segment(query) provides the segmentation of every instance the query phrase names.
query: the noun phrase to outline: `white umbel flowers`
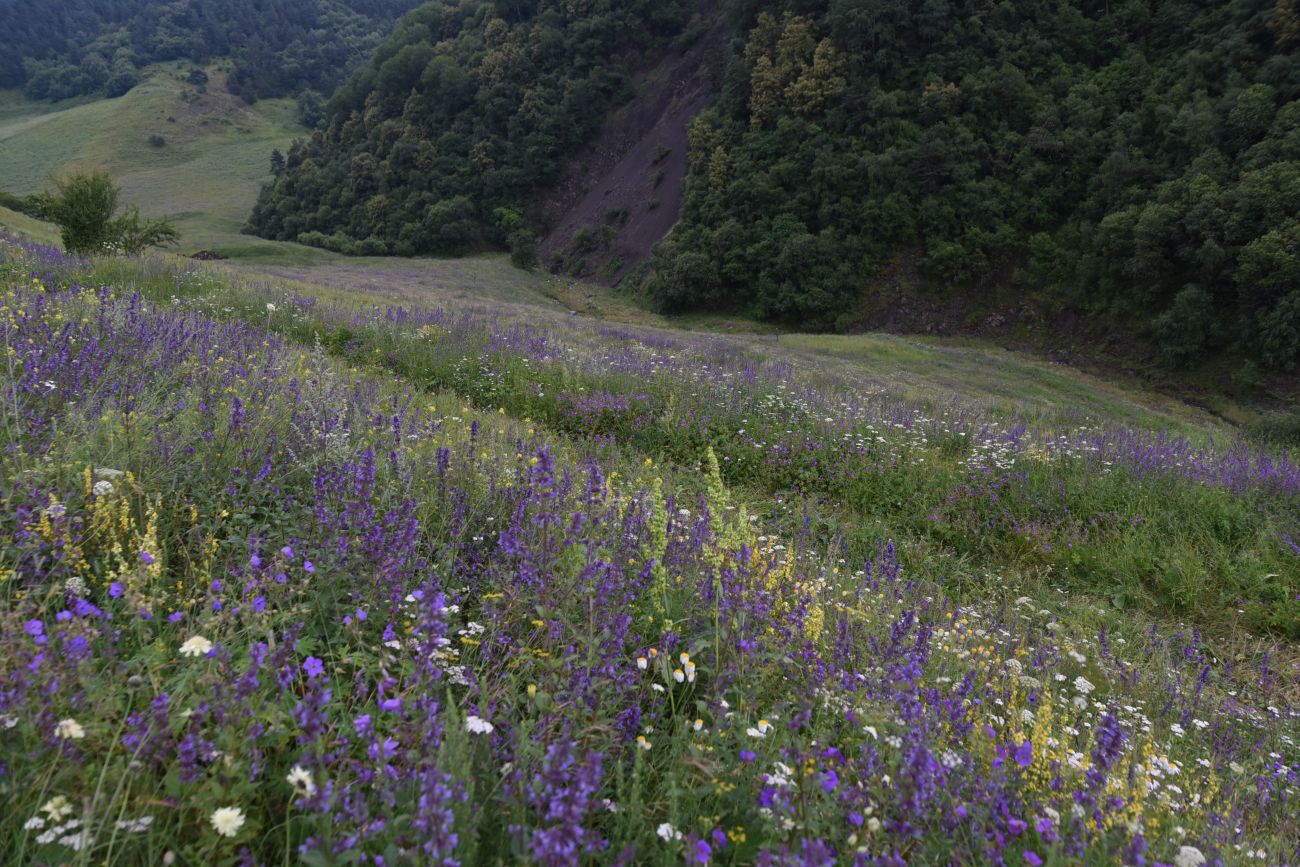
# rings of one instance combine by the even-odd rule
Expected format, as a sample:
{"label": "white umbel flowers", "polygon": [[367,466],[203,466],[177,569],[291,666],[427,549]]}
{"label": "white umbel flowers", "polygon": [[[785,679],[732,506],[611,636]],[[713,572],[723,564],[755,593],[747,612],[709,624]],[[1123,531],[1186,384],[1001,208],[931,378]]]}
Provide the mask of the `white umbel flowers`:
{"label": "white umbel flowers", "polygon": [[61,720],[56,726],[54,733],[56,738],[78,740],[85,737],[85,729],[74,719],[69,718]]}
{"label": "white umbel flowers", "polygon": [[207,639],[200,635],[195,635],[184,642],[181,646],[179,651],[182,656],[191,657],[200,657],[206,655],[212,648],[212,643]]}
{"label": "white umbel flowers", "polygon": [[489,734],[494,730],[494,726],[489,722],[475,715],[471,715],[466,718],[466,728],[469,733],[474,734]]}
{"label": "white umbel flowers", "polygon": [[295,765],[285,779],[294,788],[297,793],[307,796],[315,794],[316,788],[313,777],[310,771],[300,766]]}
{"label": "white umbel flowers", "polygon": [[223,807],[215,810],[210,817],[210,822],[215,831],[222,836],[231,838],[235,837],[246,821],[242,810],[236,807]]}

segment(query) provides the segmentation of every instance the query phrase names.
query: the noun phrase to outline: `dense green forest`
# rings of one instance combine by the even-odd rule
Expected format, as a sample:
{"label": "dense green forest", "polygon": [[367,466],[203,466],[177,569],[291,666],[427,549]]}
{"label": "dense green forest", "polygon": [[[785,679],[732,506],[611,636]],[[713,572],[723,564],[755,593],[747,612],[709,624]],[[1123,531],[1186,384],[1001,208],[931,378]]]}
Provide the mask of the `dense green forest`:
{"label": "dense green forest", "polygon": [[[731,0],[709,15],[726,17],[738,35],[715,64],[716,102],[694,122],[684,213],[643,274],[641,287],[661,310],[732,309],[807,328],[851,328],[892,265],[915,262],[923,285],[956,287],[974,295],[999,290],[1058,301],[1104,321],[1126,321],[1156,340],[1171,363],[1192,363],[1224,346],[1244,350],[1272,368],[1291,368],[1300,356],[1300,8],[1296,0],[1109,0],[1004,2],[935,0]],[[622,73],[629,44],[689,38],[704,28],[679,6],[617,1],[546,3],[433,2],[422,6],[333,99],[328,130],[296,150],[259,203],[251,226],[262,235],[308,240],[352,252],[457,252],[502,242],[529,218],[528,204],[609,107],[625,98]]]}
{"label": "dense green forest", "polygon": [[372,51],[397,17],[415,5],[415,0],[59,0],[56,10],[42,0],[10,0],[0,5],[0,33],[4,34],[5,53],[0,54],[0,87],[22,87],[30,98],[54,100],[89,94],[119,96],[138,83],[138,68],[149,62],[186,59],[202,63],[219,56],[234,59],[230,88],[249,102],[265,97],[292,95],[309,90],[329,92]]}
{"label": "dense green forest", "polygon": [[531,244],[528,201],[613,107],[630,96],[628,71],[642,56],[681,31],[687,15],[681,0],[543,0],[539,2],[465,1],[427,3],[403,20],[372,58],[328,103],[329,127],[289,152],[284,169],[264,192],[250,220],[251,229],[264,236],[302,241],[351,253],[463,253],[490,244],[512,242],[517,249]]}
{"label": "dense green forest", "polygon": [[1187,363],[1225,342],[1249,342],[1271,365],[1292,365],[1300,348],[1300,23],[1294,2],[1154,0],[1147,2],[981,2],[835,0],[784,4],[748,2],[739,13],[755,23],[729,60],[717,105],[693,130],[692,180],[681,225],[658,249],[648,291],[666,309],[750,305],[767,318],[829,327],[850,321],[875,278],[900,255],[918,255],[929,279],[979,288],[983,281],[1016,279],[1030,291],[1058,288],[1064,299],[1096,315],[1146,322],[1171,360]]}

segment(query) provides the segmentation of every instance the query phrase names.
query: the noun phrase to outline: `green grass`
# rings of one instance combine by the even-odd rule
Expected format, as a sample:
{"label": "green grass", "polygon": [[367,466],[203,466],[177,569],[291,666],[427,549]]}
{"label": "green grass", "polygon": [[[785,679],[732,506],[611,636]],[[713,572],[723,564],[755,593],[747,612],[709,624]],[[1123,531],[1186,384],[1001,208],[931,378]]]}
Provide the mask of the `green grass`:
{"label": "green grass", "polygon": [[0,206],[0,230],[23,235],[39,243],[59,246],[60,237],[57,227],[29,216]]}
{"label": "green grass", "polygon": [[[152,68],[143,83],[119,99],[51,105],[24,101],[8,93],[0,102],[0,189],[22,196],[48,188],[50,177],[68,168],[103,167],[122,185],[124,201],[139,205],[146,216],[172,216],[182,235],[181,250],[211,249],[244,257],[302,262],[319,259],[318,251],[260,241],[239,233],[261,185],[268,177],[271,149],[284,147],[307,131],[296,122],[294,104],[289,100],[265,100],[250,107],[224,90],[220,69],[210,69],[211,82],[205,93],[184,82],[182,65],[168,64]],[[167,142],[161,147],[150,146],[149,139],[157,134]]]}
{"label": "green grass", "polygon": [[[73,322],[117,351],[89,398],[124,380],[141,384],[129,411],[55,396],[31,404],[54,420],[3,451],[14,488],[8,514],[39,516],[3,554],[5,681],[18,684],[7,736],[13,758],[0,837],[17,862],[56,861],[30,820],[68,799],[99,842],[56,863],[158,863],[169,850],[180,864],[231,863],[245,845],[264,863],[288,863],[306,837],[329,841],[349,815],[303,807],[287,781],[295,764],[403,816],[413,789],[382,774],[354,783],[373,763],[361,721],[406,746],[400,761],[435,761],[466,793],[452,808],[462,864],[519,863],[518,828],[545,828],[553,798],[534,798],[499,772],[508,759],[523,780],[539,779],[552,740],[571,737],[607,758],[598,791],[614,805],[587,818],[618,851],[635,844],[638,864],[681,864],[682,852],[655,829],[660,821],[703,835],[715,826],[742,829],[710,864],[750,864],[789,835],[757,809],[761,768],[806,767],[800,834],[850,837],[837,787],[848,781],[887,819],[904,814],[916,764],[901,737],[923,736],[928,754],[964,757],[1005,794],[996,800],[956,775],[931,811],[1069,809],[1099,728],[1112,713],[1129,733],[1124,762],[1110,767],[1118,804],[1139,803],[1153,859],[1211,832],[1285,858],[1296,837],[1291,803],[1257,796],[1280,763],[1295,764],[1294,717],[1260,725],[1257,708],[1282,703],[1298,669],[1292,648],[1219,631],[1205,644],[1148,619],[1170,611],[1112,591],[1154,552],[1167,557],[1169,578],[1196,595],[1189,537],[1251,549],[1249,509],[1218,490],[1029,463],[1027,487],[1008,504],[1030,512],[1060,484],[1084,510],[1169,511],[1159,532],[1116,530],[1101,565],[1115,569],[1079,592],[1069,577],[971,532],[986,513],[958,508],[951,537],[907,533],[911,505],[942,490],[961,449],[947,439],[903,446],[904,433],[882,431],[921,463],[897,462],[856,490],[875,502],[844,505],[846,534],[876,523],[899,542],[903,578],[868,584],[844,542],[817,534],[822,496],[763,489],[763,467],[730,488],[717,461],[673,440],[702,409],[719,412],[709,447],[735,458],[724,414],[738,411],[775,434],[788,427],[821,438],[820,417],[789,402],[762,422],[741,376],[689,405],[690,376],[632,386],[674,391],[657,444],[649,416],[605,443],[555,407],[557,394],[630,387],[614,366],[582,360],[632,343],[601,325],[527,303],[532,290],[458,303],[499,314],[417,327],[285,297],[284,285],[237,281],[219,269],[108,259],[68,267],[34,288],[27,260],[0,264],[10,329],[24,328],[30,359]],[[947,350],[891,339],[780,342],[674,335],[663,351],[714,361],[796,358],[797,375],[911,377],[909,388],[939,392],[959,367],[925,378]],[[449,616],[452,652],[385,648],[392,564],[411,561],[415,581],[466,581]],[[984,832],[955,835],[925,812],[903,834],[909,863],[982,863]],[[128,748],[147,707],[208,750],[202,763]],[[1118,862],[1126,823],[1117,823],[1080,858],[1018,829],[1009,864],[1032,845],[1049,867]],[[554,365],[531,350],[487,345],[517,315],[549,328]],[[677,683],[662,662],[632,667],[672,629],[702,679]],[[83,573],[104,611],[96,631],[65,613],[63,586]],[[1143,763],[1176,760],[1179,800],[1132,801],[1148,791]],[[724,614],[716,570],[733,562],[755,604]],[[689,522],[673,520],[664,493],[717,517],[717,531],[693,542]],[[166,342],[148,300],[204,350],[154,357]],[[628,576],[637,592],[594,599],[588,563]],[[476,677],[473,688],[420,674],[426,658],[453,659]],[[1033,386],[1063,403],[1097,388],[1061,373]],[[889,685],[869,692],[817,674],[823,660]],[[210,817],[235,805],[248,817],[235,840],[216,837]],[[1034,774],[1000,771],[1001,749],[1028,742]],[[665,556],[673,538],[672,572],[642,588],[639,564]],[[129,470],[105,491],[88,488],[91,466]],[[469,734],[467,714],[491,716],[497,741]],[[391,696],[408,708],[436,696],[438,710],[406,714],[377,704]],[[576,484],[547,482],[539,444]],[[146,832],[112,835],[116,822],[148,815]],[[609,471],[589,488],[583,469],[593,453]],[[521,564],[542,565],[544,591],[521,579]],[[227,326],[240,319],[278,333],[281,341]],[[407,635],[426,634],[412,595]],[[975,377],[984,358],[964,348],[959,360]],[[1213,790],[1217,814],[1186,804]],[[191,658],[183,648],[200,638],[216,652]],[[619,719],[625,705],[639,710],[636,733]],[[1212,819],[1240,815],[1248,837]],[[184,616],[141,619],[134,605]],[[57,292],[71,283],[123,291]],[[583,699],[580,677],[606,678]],[[759,525],[726,517],[743,504]],[[506,531],[527,554],[504,554]],[[1209,526],[1238,510],[1236,529]],[[400,538],[409,517],[420,544]],[[508,638],[520,651],[488,655]],[[355,290],[324,287],[327,301]]]}
{"label": "green grass", "polygon": [[874,334],[852,335],[797,334],[780,336],[776,341],[783,350],[817,358],[819,363],[832,369],[877,371],[881,386],[909,399],[932,400],[941,395],[959,395],[980,400],[995,413],[1051,424],[1070,420],[1082,414],[1149,429],[1167,429],[1182,435],[1234,435],[1233,431],[1205,411],[1184,402],[1137,386],[1116,384],[1069,367],[974,341]]}

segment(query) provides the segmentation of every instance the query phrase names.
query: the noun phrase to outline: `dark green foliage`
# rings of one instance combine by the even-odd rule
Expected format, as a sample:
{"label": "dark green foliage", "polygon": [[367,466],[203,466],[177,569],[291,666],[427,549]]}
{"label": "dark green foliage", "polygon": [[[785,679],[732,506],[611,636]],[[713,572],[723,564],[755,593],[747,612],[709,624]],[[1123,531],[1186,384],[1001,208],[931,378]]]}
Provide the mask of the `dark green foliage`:
{"label": "dark green foliage", "polygon": [[393,252],[459,254],[506,244],[541,189],[554,180],[563,160],[593,132],[609,110],[628,96],[628,70],[640,54],[676,35],[687,18],[682,0],[607,0],[601,4],[536,0],[511,4],[473,0],[426,3],[405,18],[363,67],[329,99],[325,124],[307,141],[296,144],[286,156],[286,169],[262,191],[248,228],[268,238],[297,239],[345,250],[349,239],[376,238]]}
{"label": "dark green foliage", "polygon": [[1174,364],[1193,364],[1217,347],[1234,345],[1273,366],[1292,365],[1300,351],[1299,324],[1290,293],[1300,287],[1300,255],[1294,228],[1300,208],[1300,44],[1268,0],[989,4],[922,0],[886,4],[856,0],[754,1],[730,4],[745,37],[733,41],[715,108],[697,119],[692,133],[690,173],[682,223],[658,248],[644,289],[662,310],[730,307],[809,328],[851,324],[854,309],[897,257],[919,258],[926,283],[957,285],[976,303],[1017,268],[1024,279],[1017,291],[1071,306],[1155,337]]}
{"label": "dark green foliage", "polygon": [[142,218],[137,207],[131,205],[119,216],[113,216],[118,212],[119,189],[104,171],[70,173],[55,179],[55,192],[40,196],[41,212],[59,226],[64,248],[69,253],[87,255],[113,251],[136,256],[148,247],[173,243],[179,235],[166,219],[152,220]]}
{"label": "dark green foliage", "polygon": [[539,255],[534,233],[526,228],[518,228],[510,233],[507,240],[510,251],[510,261],[515,267],[525,270],[533,270],[539,265]]}
{"label": "dark green foliage", "polygon": [[155,220],[146,219],[141,216],[137,206],[132,205],[127,207],[124,213],[110,222],[108,228],[109,250],[131,256],[138,256],[150,247],[171,245],[178,241],[179,233],[166,218]]}
{"label": "dark green foliage", "polygon": [[1164,353],[1174,364],[1189,364],[1198,360],[1221,334],[1213,298],[1205,291],[1196,287],[1188,287],[1176,295],[1171,306],[1154,320],[1154,331]]}
{"label": "dark green foliage", "polygon": [[[418,0],[60,0],[56,14],[41,0],[14,0],[0,4],[0,28],[7,49],[0,57],[0,87],[24,87],[30,98],[55,100],[91,94],[119,97],[138,83],[137,67],[149,62],[182,59],[203,63],[217,57],[232,57],[235,65],[230,77],[230,88],[247,100],[298,93],[304,89],[331,90],[375,48],[383,32]],[[199,88],[206,85],[207,75],[197,68],[189,73],[189,82]]]}
{"label": "dark green foliage", "polygon": [[0,206],[5,208],[42,219],[41,196],[17,196],[0,190]]}

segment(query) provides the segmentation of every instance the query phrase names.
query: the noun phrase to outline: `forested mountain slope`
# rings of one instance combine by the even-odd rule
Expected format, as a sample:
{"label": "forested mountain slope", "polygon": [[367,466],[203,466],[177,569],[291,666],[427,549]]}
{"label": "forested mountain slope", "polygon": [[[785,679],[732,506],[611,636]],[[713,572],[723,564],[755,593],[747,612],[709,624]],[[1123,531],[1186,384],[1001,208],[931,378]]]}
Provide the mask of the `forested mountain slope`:
{"label": "forested mountain slope", "polygon": [[260,234],[364,253],[461,253],[514,238],[516,246],[532,244],[527,208],[539,190],[556,179],[564,162],[600,125],[607,113],[630,97],[629,76],[641,60],[666,46],[687,20],[686,5],[678,0],[626,0],[500,3],[466,0],[459,3],[427,3],[406,18],[372,58],[329,102],[329,128],[289,154],[285,171],[265,190],[250,224]]}
{"label": "forested mountain slope", "polygon": [[1241,0],[1212,4],[1183,0],[982,2],[947,0],[736,0],[690,13],[680,5],[633,2],[439,2],[425,3],[332,100],[328,130],[291,154],[287,168],[264,193],[251,222],[256,232],[361,252],[456,252],[513,240],[517,250],[546,228],[539,207],[560,166],[628,96],[625,74],[725,23],[738,35],[711,57],[713,104],[692,123],[683,216],[635,280],[662,310],[731,309],[807,328],[852,328],[892,267],[904,259],[919,285],[957,287],[975,297],[998,289],[1070,305],[1101,321],[1125,321],[1158,343],[1168,361],[1189,364],[1227,347],[1280,370],[1293,366],[1300,355],[1300,16],[1295,0]]}
{"label": "forested mountain slope", "polygon": [[61,0],[53,4],[39,0],[10,0],[0,5],[0,87],[21,87],[35,99],[59,99],[88,94],[122,95],[138,82],[137,68],[148,62],[187,59],[203,63],[215,57],[232,57],[236,65],[229,82],[232,90],[251,102],[262,97],[293,95],[307,89],[330,91],[371,52],[398,16],[413,7],[417,0]]}

